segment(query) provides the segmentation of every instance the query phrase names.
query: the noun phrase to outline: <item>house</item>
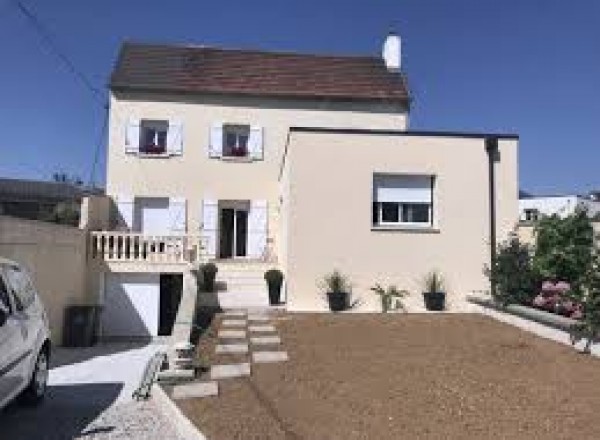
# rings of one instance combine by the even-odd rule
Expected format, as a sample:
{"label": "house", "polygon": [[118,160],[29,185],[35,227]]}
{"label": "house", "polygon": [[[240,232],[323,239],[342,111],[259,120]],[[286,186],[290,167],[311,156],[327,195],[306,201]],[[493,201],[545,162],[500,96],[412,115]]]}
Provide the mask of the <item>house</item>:
{"label": "house", "polygon": [[600,201],[594,199],[588,196],[572,195],[529,195],[519,198],[519,218],[521,222],[533,222],[537,220],[542,216],[548,216],[556,214],[561,217],[565,217],[572,214],[578,209],[585,209],[591,218],[596,218],[600,212]]}
{"label": "house", "polygon": [[[223,307],[267,306],[268,302],[263,275],[266,268],[279,267],[285,274],[285,308],[294,311],[326,310],[327,306],[317,285],[325,274],[337,268],[352,280],[359,310],[379,310],[379,302],[368,289],[375,283],[392,283],[415,292],[408,305],[416,310],[423,309],[419,282],[430,269],[441,269],[459,305],[467,293],[490,288],[482,270],[490,260],[490,243],[507,235],[517,222],[517,135],[508,135],[410,130],[409,125],[411,98],[406,77],[401,67],[400,37],[389,34],[384,43],[381,56],[337,56],[130,43],[123,45],[110,81],[111,92],[106,191],[112,202],[109,230],[93,232],[93,253],[99,275],[98,287],[104,308],[103,329],[105,335],[160,334],[165,322],[184,321],[182,309],[193,307],[190,268],[202,261],[215,261],[219,269],[217,302]],[[183,285],[176,293],[166,286]]]}
{"label": "house", "polygon": [[[69,182],[58,182],[20,179],[0,178],[0,214],[25,219],[68,223],[74,225],[78,225],[79,207],[83,198],[88,195],[98,195],[103,192],[98,189],[88,188]],[[59,216],[61,210],[69,209],[72,215]]]}

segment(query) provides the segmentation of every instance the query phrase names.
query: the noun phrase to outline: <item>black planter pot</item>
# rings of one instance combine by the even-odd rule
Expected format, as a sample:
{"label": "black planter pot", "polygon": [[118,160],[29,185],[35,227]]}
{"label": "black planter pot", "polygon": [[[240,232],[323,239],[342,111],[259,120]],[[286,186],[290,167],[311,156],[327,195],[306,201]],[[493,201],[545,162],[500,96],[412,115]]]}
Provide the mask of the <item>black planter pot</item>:
{"label": "black planter pot", "polygon": [[270,305],[276,305],[280,304],[280,299],[281,287],[280,283],[279,285],[270,284],[268,285],[269,299]]}
{"label": "black planter pot", "polygon": [[441,311],[445,310],[445,306],[446,292],[423,292],[423,296],[425,304],[426,309],[432,311]]}
{"label": "black planter pot", "polygon": [[348,297],[349,295],[345,292],[328,292],[327,294],[330,310],[334,312],[342,311],[348,309]]}

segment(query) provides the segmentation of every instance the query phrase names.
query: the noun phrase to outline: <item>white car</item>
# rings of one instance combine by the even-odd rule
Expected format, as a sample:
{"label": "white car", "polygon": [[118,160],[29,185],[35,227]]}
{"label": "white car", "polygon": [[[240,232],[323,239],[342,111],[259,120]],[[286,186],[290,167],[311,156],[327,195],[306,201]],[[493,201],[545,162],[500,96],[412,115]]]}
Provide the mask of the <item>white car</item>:
{"label": "white car", "polygon": [[45,395],[48,377],[50,353],[50,335],[47,316],[42,303],[26,271],[16,263],[0,257],[0,408],[2,408],[15,398],[21,396],[23,400],[32,403],[40,402]]}

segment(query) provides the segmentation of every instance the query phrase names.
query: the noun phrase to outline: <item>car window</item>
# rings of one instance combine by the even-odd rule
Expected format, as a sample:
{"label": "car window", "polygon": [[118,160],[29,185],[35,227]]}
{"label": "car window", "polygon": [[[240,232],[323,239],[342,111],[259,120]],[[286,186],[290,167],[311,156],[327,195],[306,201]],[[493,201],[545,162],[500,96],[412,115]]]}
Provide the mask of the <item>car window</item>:
{"label": "car window", "polygon": [[6,274],[9,282],[15,295],[16,303],[17,301],[16,308],[19,310],[24,310],[32,304],[35,298],[35,291],[29,277],[25,271],[15,266],[7,267]]}
{"label": "car window", "polygon": [[0,273],[0,307],[1,307],[6,311],[10,312],[11,308],[10,303],[8,290]]}

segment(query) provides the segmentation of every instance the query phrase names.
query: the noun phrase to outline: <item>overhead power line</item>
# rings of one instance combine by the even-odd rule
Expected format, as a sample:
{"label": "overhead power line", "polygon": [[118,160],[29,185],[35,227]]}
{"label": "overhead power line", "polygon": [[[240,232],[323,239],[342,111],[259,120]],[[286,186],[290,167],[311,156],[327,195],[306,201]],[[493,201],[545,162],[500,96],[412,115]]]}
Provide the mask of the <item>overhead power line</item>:
{"label": "overhead power line", "polygon": [[103,122],[99,134],[95,148],[94,156],[92,166],[90,171],[90,175],[88,185],[91,187],[95,187],[95,176],[101,149],[104,144],[104,142],[107,131],[109,115],[108,107],[106,107],[104,111],[103,118]]}
{"label": "overhead power line", "polygon": [[55,42],[53,36],[41,22],[32,10],[27,7],[19,0],[15,0],[15,4],[18,9],[46,45],[50,51],[54,53],[62,62],[67,69],[81,82],[100,104],[103,108],[107,107],[106,99],[102,92],[96,87],[92,83],[75,65],[63,51],[59,47]]}

